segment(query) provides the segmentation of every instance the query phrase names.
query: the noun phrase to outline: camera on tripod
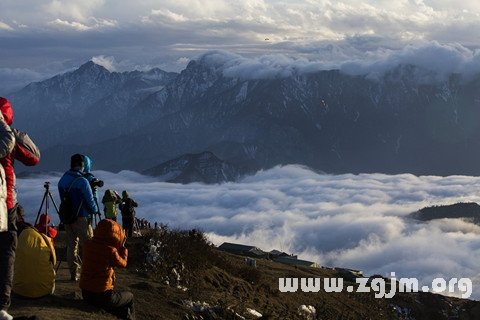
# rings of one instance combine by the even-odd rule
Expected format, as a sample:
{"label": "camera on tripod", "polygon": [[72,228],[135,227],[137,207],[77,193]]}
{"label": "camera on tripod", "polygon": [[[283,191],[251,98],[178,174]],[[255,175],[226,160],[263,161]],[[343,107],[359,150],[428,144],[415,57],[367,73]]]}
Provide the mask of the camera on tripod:
{"label": "camera on tripod", "polygon": [[90,183],[91,188],[93,189],[100,188],[104,186],[104,181],[94,177],[93,179],[89,181]]}

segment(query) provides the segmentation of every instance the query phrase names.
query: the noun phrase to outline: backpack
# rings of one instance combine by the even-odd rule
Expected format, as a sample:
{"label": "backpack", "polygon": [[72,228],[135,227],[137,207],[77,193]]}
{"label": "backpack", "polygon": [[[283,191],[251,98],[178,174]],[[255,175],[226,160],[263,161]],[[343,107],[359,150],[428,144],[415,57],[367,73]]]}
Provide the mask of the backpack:
{"label": "backpack", "polygon": [[124,201],[121,205],[121,211],[122,217],[132,218],[135,216],[135,212],[133,200],[129,198],[128,198],[124,200]]}
{"label": "backpack", "polygon": [[70,185],[68,190],[64,194],[61,200],[61,202],[59,208],[59,214],[60,222],[64,224],[71,224],[75,222],[77,220],[78,214],[82,205],[82,203],[81,203],[76,212],[71,199],[70,192],[71,189],[76,180],[83,178],[79,177],[74,179],[72,183]]}

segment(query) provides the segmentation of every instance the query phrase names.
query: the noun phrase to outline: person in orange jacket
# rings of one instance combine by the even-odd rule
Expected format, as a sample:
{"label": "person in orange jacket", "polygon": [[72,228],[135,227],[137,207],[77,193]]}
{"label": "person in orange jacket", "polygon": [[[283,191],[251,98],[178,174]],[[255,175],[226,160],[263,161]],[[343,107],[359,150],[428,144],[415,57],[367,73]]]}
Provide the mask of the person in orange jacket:
{"label": "person in orange jacket", "polygon": [[118,267],[125,268],[127,265],[128,249],[124,246],[126,239],[125,234],[122,228],[114,221],[109,219],[105,219],[100,221],[95,229],[93,238],[84,242],[83,255],[83,261],[79,285],[82,290],[82,295],[84,300],[89,303],[105,310],[121,319],[135,319],[133,299],[133,294],[128,291],[114,291],[115,272],[113,268]]}

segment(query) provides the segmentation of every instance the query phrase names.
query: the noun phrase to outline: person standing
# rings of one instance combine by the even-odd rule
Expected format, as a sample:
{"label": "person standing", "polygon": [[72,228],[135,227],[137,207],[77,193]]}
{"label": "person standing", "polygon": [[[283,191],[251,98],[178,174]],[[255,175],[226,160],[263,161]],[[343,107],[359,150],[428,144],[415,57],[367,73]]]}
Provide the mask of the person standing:
{"label": "person standing", "polygon": [[130,198],[128,193],[125,189],[122,193],[122,202],[120,205],[122,217],[122,225],[127,235],[127,237],[132,237],[133,235],[133,230],[135,219],[135,209],[138,205],[134,200]]}
{"label": "person standing", "polygon": [[117,205],[119,205],[122,201],[121,197],[120,196],[116,191],[109,189],[107,189],[104,194],[102,198],[102,202],[104,206],[104,212],[105,218],[117,221]]}
{"label": "person standing", "polygon": [[[92,171],[93,162],[88,156],[84,155],[81,156],[83,156],[84,164],[83,174],[89,183],[92,190],[93,195],[95,203],[96,203],[97,207],[99,207],[98,202],[97,188],[99,187],[103,187],[104,182],[103,181],[96,178],[91,171]],[[89,218],[96,221],[96,217],[92,216]],[[97,217],[100,219],[100,216]]]}
{"label": "person standing", "polygon": [[65,224],[65,228],[67,239],[67,260],[70,271],[71,281],[79,281],[81,266],[81,260],[80,258],[84,242],[93,236],[93,232],[89,217],[99,213],[98,207],[96,204],[91,187],[88,181],[84,176],[84,157],[80,154],[74,154],[71,158],[70,170],[67,171],[58,182],[58,188],[61,199],[67,198],[70,199],[73,218],[73,222]]}
{"label": "person standing", "polygon": [[[9,319],[13,318],[6,312],[10,304],[10,300],[13,278],[15,257],[15,253],[17,242],[17,210],[18,206],[15,188],[16,179],[14,171],[14,160],[16,159],[28,166],[32,166],[38,164],[40,157],[40,152],[36,146],[27,134],[18,130],[11,128],[13,121],[13,109],[10,103],[7,99],[0,97],[0,109],[1,113],[0,126],[0,173],[1,179],[0,201],[0,320]],[[2,215],[7,216],[7,227],[1,222],[5,220]]]}

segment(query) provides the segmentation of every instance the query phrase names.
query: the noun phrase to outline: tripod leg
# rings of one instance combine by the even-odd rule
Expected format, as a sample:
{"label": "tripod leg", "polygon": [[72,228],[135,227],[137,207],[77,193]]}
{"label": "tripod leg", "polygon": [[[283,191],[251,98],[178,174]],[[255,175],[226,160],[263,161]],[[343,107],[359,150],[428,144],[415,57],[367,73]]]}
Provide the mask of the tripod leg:
{"label": "tripod leg", "polygon": [[55,201],[50,191],[48,191],[48,194],[51,200],[51,202],[52,202],[57,213],[58,215],[59,211],[59,210]]}
{"label": "tripod leg", "polygon": [[43,204],[44,206],[45,201],[47,198],[48,191],[45,191],[41,204],[36,217],[34,225],[35,224],[37,224],[38,220],[42,210]]}

